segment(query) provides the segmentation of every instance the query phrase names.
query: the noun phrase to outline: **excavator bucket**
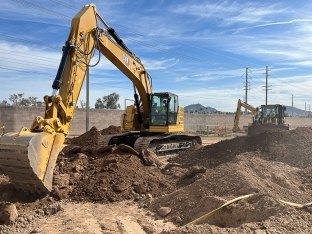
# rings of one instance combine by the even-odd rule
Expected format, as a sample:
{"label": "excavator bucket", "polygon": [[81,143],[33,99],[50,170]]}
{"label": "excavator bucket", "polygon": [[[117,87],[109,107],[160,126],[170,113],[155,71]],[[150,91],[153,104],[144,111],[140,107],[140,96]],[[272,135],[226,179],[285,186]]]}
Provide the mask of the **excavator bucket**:
{"label": "excavator bucket", "polygon": [[30,132],[27,128],[23,128],[17,133],[8,133],[0,137],[0,171],[9,177],[10,181],[13,183],[15,187],[29,193],[46,194],[52,190],[52,184],[53,172],[58,154],[62,148],[65,138],[64,134],[59,133],[53,134],[45,132],[36,133]]}

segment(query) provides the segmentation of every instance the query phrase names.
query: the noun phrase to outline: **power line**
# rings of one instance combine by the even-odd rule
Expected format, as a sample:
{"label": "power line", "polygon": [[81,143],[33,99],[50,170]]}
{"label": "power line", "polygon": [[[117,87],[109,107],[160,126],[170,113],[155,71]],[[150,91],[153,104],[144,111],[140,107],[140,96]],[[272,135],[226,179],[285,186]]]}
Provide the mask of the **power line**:
{"label": "power line", "polygon": [[0,65],[0,69],[6,70],[19,72],[24,73],[39,74],[50,74],[46,72],[35,71],[21,70],[17,68],[10,68],[3,66]]}
{"label": "power line", "polygon": [[72,5],[67,2],[63,2],[59,0],[48,0],[50,1],[58,4],[68,8],[69,9],[73,10],[74,12],[76,10],[74,6],[75,5]]}
{"label": "power line", "polygon": [[206,61],[197,57],[192,56],[188,55],[185,54],[177,51],[169,51],[165,49],[162,49],[152,44],[149,44],[138,40],[133,38],[129,38],[126,40],[137,42],[135,43],[151,49],[157,52],[160,52],[168,54],[175,54],[181,57],[179,59],[183,58],[189,61],[197,62],[201,62],[206,64],[208,62],[212,62],[208,60],[206,60]]}
{"label": "power line", "polygon": [[27,6],[25,7],[31,8],[37,11],[39,10],[42,14],[42,10],[43,11],[51,15],[58,16],[58,17],[62,17],[64,19],[70,19],[70,17],[68,17],[68,16],[56,11],[51,10],[47,8],[41,6],[32,2],[29,2],[25,0],[12,0],[22,5],[23,6]]}
{"label": "power line", "polygon": [[[158,51],[167,53],[172,54],[177,54],[183,58],[188,60],[200,62],[206,62],[201,59],[178,52],[177,51],[173,52],[167,51],[163,49],[160,49],[156,44],[156,47],[152,44],[145,43],[136,39],[132,38],[133,39],[128,39],[134,41],[137,43],[141,44],[141,45]],[[31,3],[27,1],[23,0],[13,0],[23,5],[36,10],[41,9],[50,14],[52,13],[54,15],[61,16],[67,19],[67,18],[71,18],[68,16],[52,10],[47,9],[34,3]],[[72,7],[68,5],[63,2],[56,0],[50,0],[58,3],[62,5],[66,5],[69,7],[67,8],[73,9]],[[135,33],[136,34],[145,37],[143,34]],[[159,44],[158,40],[157,43],[158,44]],[[203,49],[205,48],[201,48],[199,49]],[[123,27],[126,28],[128,27]]]}
{"label": "power line", "polygon": [[58,48],[58,49],[61,47],[57,46],[56,46],[48,44],[45,42],[34,40],[27,39],[20,36],[16,37],[18,36],[7,35],[0,32],[0,38],[8,38],[6,39],[13,40],[11,39],[18,41],[29,43],[35,43],[40,45],[44,45],[46,47],[54,49]]}
{"label": "power line", "polygon": [[[0,49],[0,54],[15,55],[15,56],[22,55],[25,59],[25,55],[27,58],[31,58],[40,59],[40,61],[44,61],[51,62],[51,58],[35,55],[33,55],[26,53],[18,52],[20,53],[12,53],[12,50],[10,50]],[[6,57],[5,59],[7,59]]]}
{"label": "power line", "polygon": [[[5,60],[2,60],[2,64],[5,61],[7,61],[13,64],[18,64],[25,65],[29,66],[30,64],[34,65],[38,65],[42,68],[52,68],[53,70],[53,67],[51,67],[51,64],[46,64],[38,62],[35,62],[33,61],[30,63],[26,61],[15,58],[14,59],[10,58],[5,58]],[[32,66],[35,68],[36,68],[36,66]]]}
{"label": "power line", "polygon": [[[179,43],[175,43],[175,45],[181,45],[186,48],[188,47],[191,48],[195,48],[201,51],[205,51],[211,54],[211,53],[216,55],[219,56],[224,57],[228,59],[236,60],[237,61],[246,63],[247,62],[250,64],[257,65],[259,64],[253,63],[252,63],[249,61],[244,60],[231,56],[220,53],[215,52],[204,47],[202,47],[192,44],[188,44],[180,42]],[[146,35],[144,35],[136,31],[129,27],[117,23],[114,25],[119,25],[117,26],[126,29],[128,34],[129,33],[135,35],[141,36],[142,38],[146,38]],[[168,44],[160,43],[160,42],[153,39],[148,39],[156,44],[153,45],[164,45],[168,46]],[[165,36],[163,35],[157,35],[160,37]],[[230,63],[225,63],[228,64]]]}

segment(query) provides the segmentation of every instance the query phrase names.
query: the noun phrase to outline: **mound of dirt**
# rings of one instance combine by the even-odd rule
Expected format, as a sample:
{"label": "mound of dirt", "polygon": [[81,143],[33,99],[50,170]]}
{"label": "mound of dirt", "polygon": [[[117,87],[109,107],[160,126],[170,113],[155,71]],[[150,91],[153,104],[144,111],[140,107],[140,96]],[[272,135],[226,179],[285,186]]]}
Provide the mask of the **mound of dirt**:
{"label": "mound of dirt", "polygon": [[65,155],[60,158],[55,173],[57,179],[59,174],[63,175],[61,182],[56,182],[56,186],[61,190],[65,188],[64,192],[68,194],[62,194],[63,198],[69,198],[80,201],[91,201],[108,202],[119,201],[127,199],[137,198],[140,196],[145,197],[149,194],[154,197],[168,193],[175,189],[174,183],[170,177],[162,174],[159,168],[145,166],[136,155],[115,151],[106,155],[105,153],[96,155],[92,154],[87,155],[83,153],[78,153],[69,157]]}
{"label": "mound of dirt", "polygon": [[121,128],[120,126],[116,126],[112,125],[107,128],[105,129],[103,129],[99,132],[103,135],[114,134],[121,133]]}
{"label": "mound of dirt", "polygon": [[[211,234],[215,233],[222,234],[229,234],[227,233],[236,234],[264,233],[276,233],[291,234],[296,233],[307,234],[311,233],[311,229],[312,215],[305,211],[292,209],[287,209],[286,212],[279,213],[263,221],[259,222],[253,222],[245,223],[238,227],[231,227],[215,225],[209,223],[198,225],[188,225],[180,227],[174,230],[168,231],[163,232],[163,234],[168,234],[172,233],[181,234],[186,234],[190,233],[195,234],[200,234],[204,233]],[[231,215],[228,220],[231,220],[233,216]],[[241,217],[242,213],[238,216]]]}
{"label": "mound of dirt", "polygon": [[118,133],[121,129],[117,127],[111,126],[109,128],[99,131],[95,128],[72,140],[70,145],[64,148],[59,157],[54,174],[54,194],[60,198],[68,198],[80,201],[87,201],[110,202],[136,198],[156,197],[171,192],[175,189],[175,182],[170,175],[163,174],[161,170],[155,163],[151,163],[147,166],[145,158],[140,158],[137,153],[130,147],[124,145],[116,146],[102,146],[98,145],[98,139],[102,133]]}
{"label": "mound of dirt", "polygon": [[[111,126],[100,131],[94,128],[78,137],[71,140],[69,145],[60,153],[54,173],[54,188],[53,195],[58,198],[65,198],[76,201],[108,202],[121,201],[133,198],[156,214],[156,218],[168,220],[180,225],[184,225],[197,218],[219,207],[231,199],[248,194],[254,194],[249,198],[232,204],[214,213],[203,225],[187,225],[170,232],[181,233],[311,233],[312,207],[298,209],[281,202],[280,200],[304,204],[311,201],[312,187],[312,128],[300,128],[290,131],[267,132],[257,135],[236,138],[183,153],[173,159],[164,168],[154,161],[149,160],[134,150],[126,146],[102,146],[98,145],[102,136],[121,132],[119,127]],[[45,213],[44,207],[48,207],[47,211],[60,209],[51,206],[54,202],[54,198],[48,197],[34,202],[15,190],[6,177],[0,175],[0,201],[12,202],[16,203],[17,210],[24,215],[19,218],[22,225],[26,225],[23,220],[33,219],[28,214],[31,209],[39,213]]]}
{"label": "mound of dirt", "polygon": [[219,142],[219,143],[203,147],[198,150],[185,153],[174,159],[174,162],[181,163],[186,166],[203,165],[209,168],[213,168],[218,165],[235,159],[235,156],[247,152],[260,151],[263,158],[270,161],[282,162],[289,165],[302,168],[312,166],[311,153],[312,155],[312,128],[299,128],[289,131],[277,131],[267,132],[256,135],[239,137],[232,139]]}
{"label": "mound of dirt", "polygon": [[[308,233],[309,222],[312,218],[311,213],[304,211],[297,211],[293,208],[280,202],[280,199],[301,204],[311,202],[312,180],[311,174],[312,170],[311,147],[312,140],[311,136],[312,130],[308,128],[300,128],[295,130],[265,133],[257,135],[237,138],[225,141],[182,154],[172,160],[172,167],[166,172],[177,176],[179,189],[172,193],[155,199],[151,204],[150,209],[157,213],[160,207],[168,207],[172,210],[166,219],[183,225],[219,207],[228,200],[247,194],[256,194],[252,198],[236,203],[217,212],[207,221],[209,225],[191,226],[178,229],[177,233],[203,233],[212,233],[216,232],[224,233],[228,232],[239,233],[251,231],[253,226],[260,222],[271,225],[272,230],[283,232],[290,226],[283,217],[289,216],[293,213],[301,213],[306,219],[303,223],[303,233]],[[199,166],[206,168],[199,173],[189,173],[190,169]],[[279,218],[281,225],[271,224]],[[261,227],[257,227],[253,230],[262,229]]]}
{"label": "mound of dirt", "polygon": [[97,145],[97,143],[101,135],[101,133],[96,127],[92,127],[90,130],[79,136],[74,138],[70,139],[69,143],[75,145],[83,146],[90,145],[88,146],[93,146]]}
{"label": "mound of dirt", "polygon": [[[271,199],[279,200],[280,199],[300,203],[307,203],[311,198],[311,168],[300,169],[278,162],[272,162],[262,159],[260,152],[249,152],[237,156],[234,160],[220,165],[212,169],[207,169],[205,173],[198,176],[189,177],[182,175],[177,183],[183,187],[166,196],[155,199],[152,204],[151,209],[156,212],[161,206],[168,206],[173,209],[168,217],[171,221],[175,221],[175,217],[180,217],[183,225],[187,223],[209,211],[221,206],[229,198],[237,197],[248,194],[264,194]],[[260,210],[266,218],[278,213],[280,205],[279,206],[268,204],[268,207],[263,206]],[[262,221],[263,219],[259,212],[258,219],[254,218],[255,221]],[[237,215],[234,216],[239,220],[247,220]],[[258,208],[251,204],[254,208],[254,214]],[[247,215],[246,212],[242,212],[243,217]]]}
{"label": "mound of dirt", "polygon": [[88,131],[83,134],[79,136],[68,140],[67,142],[70,144],[82,146],[93,146],[93,147],[97,145],[102,135],[106,135],[113,134],[121,133],[121,127],[119,126],[114,126],[112,125],[107,128],[100,130],[99,130],[94,126]]}

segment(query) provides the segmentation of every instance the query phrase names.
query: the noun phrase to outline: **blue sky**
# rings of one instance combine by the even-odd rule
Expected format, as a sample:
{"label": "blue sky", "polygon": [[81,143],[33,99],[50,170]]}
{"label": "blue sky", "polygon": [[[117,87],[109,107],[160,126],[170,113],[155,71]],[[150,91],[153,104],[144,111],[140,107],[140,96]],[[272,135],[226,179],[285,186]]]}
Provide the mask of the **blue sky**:
{"label": "blue sky", "polygon": [[[265,67],[269,65],[269,82],[270,88],[268,102],[291,105],[291,95],[294,94],[294,106],[304,109],[305,103],[312,105],[311,89],[312,85],[312,1],[212,1],[182,1],[174,0],[144,1],[116,0],[112,1],[102,0],[94,0],[98,11],[110,26],[114,28],[132,51],[140,58],[152,77],[154,92],[168,91],[178,94],[182,105],[201,103],[205,106],[211,106],[223,111],[235,111],[237,99],[244,98],[245,67],[249,67],[250,77],[248,102],[255,106],[265,103]],[[8,99],[12,93],[25,93],[25,97],[34,96],[40,98],[52,92],[51,88],[61,57],[61,49],[68,35],[71,18],[89,1],[79,0],[1,0],[0,8],[0,100]],[[102,55],[101,63],[90,71],[90,89],[91,107],[98,98],[116,91],[120,96],[120,104],[124,107],[124,99],[133,97],[132,83]],[[85,88],[78,99],[85,100]]]}

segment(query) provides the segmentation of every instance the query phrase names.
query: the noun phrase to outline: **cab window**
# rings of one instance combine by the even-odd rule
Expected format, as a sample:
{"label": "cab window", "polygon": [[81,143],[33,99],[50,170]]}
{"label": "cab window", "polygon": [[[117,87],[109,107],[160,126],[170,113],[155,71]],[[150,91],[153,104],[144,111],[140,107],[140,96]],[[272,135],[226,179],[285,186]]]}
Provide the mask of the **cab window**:
{"label": "cab window", "polygon": [[158,96],[154,95],[152,98],[151,115],[151,125],[156,125],[165,126],[167,125],[168,107],[168,97],[166,96]]}

